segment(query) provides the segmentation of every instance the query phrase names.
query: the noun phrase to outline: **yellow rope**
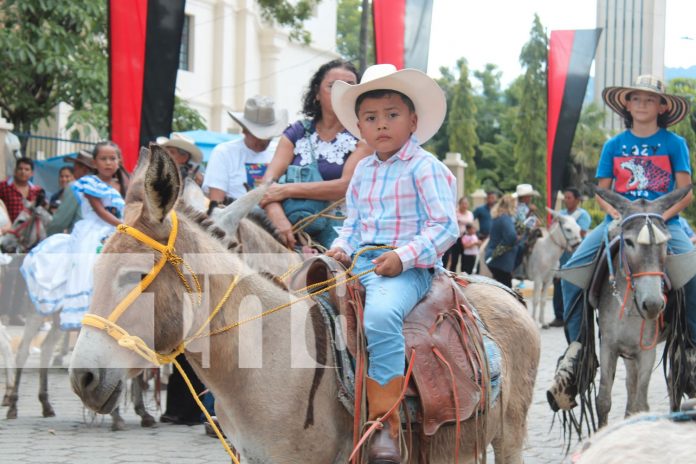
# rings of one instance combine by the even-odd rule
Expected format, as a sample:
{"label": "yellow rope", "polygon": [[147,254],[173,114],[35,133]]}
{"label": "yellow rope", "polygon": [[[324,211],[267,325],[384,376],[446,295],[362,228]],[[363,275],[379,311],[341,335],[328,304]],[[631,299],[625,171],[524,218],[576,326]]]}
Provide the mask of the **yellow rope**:
{"label": "yellow rope", "polygon": [[[193,292],[179,266],[185,266],[191,274],[198,291],[199,305],[202,300],[202,290],[198,279],[189,266],[175,252],[174,245],[178,232],[178,220],[176,214],[173,210],[171,214],[172,229],[166,246],[149,237],[136,229],[123,224],[117,227],[118,232],[127,234],[162,254],[160,259],[141,282],[121,301],[107,318],[91,314],[85,314],[82,324],[106,331],[122,347],[132,351],[153,364],[159,366],[170,363],[174,364],[182,376],[194,399],[205,416],[228,454],[235,464],[239,464],[238,459],[224,439],[223,435],[200,400],[189,378],[175,358],[184,352],[187,345],[194,340],[219,334],[287,308],[298,302],[305,300],[373,272],[375,267],[339,281],[338,279],[344,277],[352,271],[359,256],[366,251],[395,247],[385,246],[366,247],[360,250],[354,257],[349,268],[339,274],[324,281],[307,286],[296,292],[305,292],[332,282],[328,287],[306,294],[295,300],[275,307],[256,315],[204,334],[202,333],[228,300],[239,281],[239,276],[234,277],[223,296],[214,309],[194,335],[185,339],[173,352],[163,355],[153,350],[139,337],[132,335],[115,323],[125,311],[154,280],[167,262],[173,266],[190,296]],[[282,275],[281,280],[290,274],[290,270]]]}
{"label": "yellow rope", "polygon": [[293,233],[299,232],[321,217],[325,217],[335,219],[346,219],[342,216],[336,216],[327,214],[328,212],[336,207],[345,201],[345,197],[335,201],[325,208],[319,212],[308,216],[303,218],[293,225],[292,230]]}

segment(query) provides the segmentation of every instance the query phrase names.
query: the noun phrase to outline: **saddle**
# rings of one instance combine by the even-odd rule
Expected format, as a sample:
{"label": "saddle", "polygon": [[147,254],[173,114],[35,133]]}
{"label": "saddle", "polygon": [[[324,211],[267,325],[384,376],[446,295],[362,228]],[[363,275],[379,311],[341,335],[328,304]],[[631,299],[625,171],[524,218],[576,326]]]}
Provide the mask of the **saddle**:
{"label": "saddle", "polygon": [[[462,290],[465,281],[456,282],[454,276],[442,273],[434,277],[431,290],[405,319],[403,332],[405,337],[407,358],[413,349],[415,353],[412,369],[412,374],[406,396],[417,398],[418,407],[417,416],[410,421],[420,424],[425,435],[432,437],[443,424],[463,421],[485,410],[490,393],[487,389],[491,382],[483,340],[482,325],[469,306]],[[355,360],[357,352],[358,326],[359,322],[356,309],[361,308],[364,301],[365,290],[357,279],[328,290],[328,299],[344,322],[344,338],[348,350]],[[334,259],[321,255],[305,261],[303,265],[290,279],[289,289],[299,290],[345,273],[345,268]],[[311,288],[312,292],[323,288],[319,286]]]}

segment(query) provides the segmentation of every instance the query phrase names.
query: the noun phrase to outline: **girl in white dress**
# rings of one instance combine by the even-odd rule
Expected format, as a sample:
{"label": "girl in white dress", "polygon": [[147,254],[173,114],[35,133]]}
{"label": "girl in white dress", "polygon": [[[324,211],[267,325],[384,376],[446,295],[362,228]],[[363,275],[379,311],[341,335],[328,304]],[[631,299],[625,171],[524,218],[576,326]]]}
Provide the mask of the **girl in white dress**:
{"label": "girl in white dress", "polygon": [[93,267],[100,246],[120,222],[125,204],[121,192],[112,186],[113,180],[119,169],[120,149],[112,142],[99,142],[93,151],[96,174],[84,176],[75,182],[72,187],[78,198],[83,219],[76,223],[71,234],[56,234],[41,242],[26,258],[20,269],[27,283],[30,297],[38,312],[43,315],[49,315],[61,310],[61,329],[72,330],[81,328],[81,320],[88,308],[91,298],[93,282]]}

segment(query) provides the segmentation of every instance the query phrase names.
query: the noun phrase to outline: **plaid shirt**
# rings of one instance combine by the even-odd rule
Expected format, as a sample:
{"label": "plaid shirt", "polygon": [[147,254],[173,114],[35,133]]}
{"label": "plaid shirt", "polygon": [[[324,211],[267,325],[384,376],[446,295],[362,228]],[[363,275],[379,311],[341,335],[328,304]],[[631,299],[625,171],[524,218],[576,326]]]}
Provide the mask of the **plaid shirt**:
{"label": "plaid shirt", "polygon": [[362,246],[375,244],[395,246],[405,270],[415,267],[430,268],[438,264],[440,258],[459,236],[455,207],[457,194],[454,176],[442,162],[418,146],[418,141],[412,138],[394,155],[384,162],[374,154],[362,160],[357,166],[346,195],[347,217],[337,239],[333,242],[333,246],[342,248],[349,255]]}
{"label": "plaid shirt", "polygon": [[[0,182],[0,198],[4,203],[7,209],[11,223],[14,222],[17,217],[24,208],[23,197],[15,185],[13,177],[9,177],[7,181]],[[27,199],[29,201],[33,201],[42,189],[29,182],[29,189]]]}

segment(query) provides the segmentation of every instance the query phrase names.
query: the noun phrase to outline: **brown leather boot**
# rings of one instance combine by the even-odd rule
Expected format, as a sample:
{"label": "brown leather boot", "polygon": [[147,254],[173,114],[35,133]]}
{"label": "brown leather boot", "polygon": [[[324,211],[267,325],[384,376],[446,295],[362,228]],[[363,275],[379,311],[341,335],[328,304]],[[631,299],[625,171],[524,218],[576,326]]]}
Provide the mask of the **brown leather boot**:
{"label": "brown leather boot", "polygon": [[[383,428],[375,431],[370,442],[368,450],[368,464],[401,464],[399,441],[401,422],[398,407],[383,423]],[[367,378],[366,386],[368,405],[368,420],[374,421],[380,418],[391,409],[394,404],[399,401],[404,379],[403,375],[394,378],[384,386],[371,378]]]}

